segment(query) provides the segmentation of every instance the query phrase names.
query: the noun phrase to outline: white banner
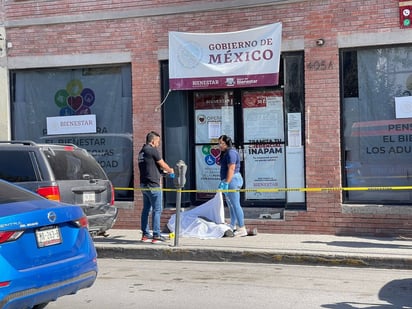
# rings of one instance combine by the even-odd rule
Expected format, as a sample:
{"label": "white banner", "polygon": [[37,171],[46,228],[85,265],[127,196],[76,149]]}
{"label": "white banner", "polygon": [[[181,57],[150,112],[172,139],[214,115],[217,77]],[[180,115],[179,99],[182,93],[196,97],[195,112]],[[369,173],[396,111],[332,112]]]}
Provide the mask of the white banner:
{"label": "white banner", "polygon": [[170,89],[175,90],[233,88],[239,88],[278,85],[282,27],[281,22],[243,31],[220,33],[197,33],[169,32],[169,79]]}
{"label": "white banner", "polygon": [[96,115],[93,114],[89,115],[78,115],[70,116],[50,117],[46,117],[47,130],[47,134],[51,135],[62,134],[85,133],[96,133]]}

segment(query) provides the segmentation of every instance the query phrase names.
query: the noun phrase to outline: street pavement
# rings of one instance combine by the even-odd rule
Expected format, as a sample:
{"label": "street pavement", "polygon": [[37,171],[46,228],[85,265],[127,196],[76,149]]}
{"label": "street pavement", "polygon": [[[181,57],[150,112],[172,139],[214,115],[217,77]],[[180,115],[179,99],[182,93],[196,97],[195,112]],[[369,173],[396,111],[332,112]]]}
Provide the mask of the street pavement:
{"label": "street pavement", "polygon": [[99,258],[153,259],[160,260],[184,260],[207,261],[236,262],[267,263],[340,266],[412,269],[412,238],[391,238],[357,237],[326,235],[298,234],[258,234],[254,236],[238,237],[225,237],[217,239],[204,239],[181,237],[169,240],[161,244],[144,243],[140,241],[142,233],[138,230],[114,229],[108,231],[108,237],[98,236],[93,239]]}

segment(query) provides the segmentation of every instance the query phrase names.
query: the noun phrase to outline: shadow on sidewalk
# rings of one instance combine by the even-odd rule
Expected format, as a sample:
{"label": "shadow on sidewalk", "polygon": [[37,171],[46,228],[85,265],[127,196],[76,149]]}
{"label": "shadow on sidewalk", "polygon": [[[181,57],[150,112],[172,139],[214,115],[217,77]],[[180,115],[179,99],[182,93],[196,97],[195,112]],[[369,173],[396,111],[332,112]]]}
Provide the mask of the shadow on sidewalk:
{"label": "shadow on sidewalk", "polygon": [[102,237],[98,236],[93,238],[94,243],[109,244],[125,245],[132,244],[145,244],[139,240],[135,240],[127,239],[123,236],[116,236]]}

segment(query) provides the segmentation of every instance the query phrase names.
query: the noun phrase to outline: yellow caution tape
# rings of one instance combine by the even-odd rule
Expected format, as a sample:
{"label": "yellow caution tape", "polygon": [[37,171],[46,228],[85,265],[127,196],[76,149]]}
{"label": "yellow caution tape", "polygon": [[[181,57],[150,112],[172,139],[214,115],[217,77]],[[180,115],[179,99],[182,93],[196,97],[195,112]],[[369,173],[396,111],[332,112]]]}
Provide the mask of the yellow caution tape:
{"label": "yellow caution tape", "polygon": [[381,186],[377,187],[329,187],[309,188],[311,187],[303,188],[276,188],[254,189],[242,189],[236,190],[232,189],[226,190],[215,189],[211,190],[192,190],[188,189],[166,188],[137,188],[115,187],[114,189],[117,191],[136,191],[159,190],[165,192],[171,192],[194,193],[205,193],[228,192],[257,192],[261,193],[284,192],[313,192],[336,191],[374,191],[397,190],[412,190],[412,186]]}

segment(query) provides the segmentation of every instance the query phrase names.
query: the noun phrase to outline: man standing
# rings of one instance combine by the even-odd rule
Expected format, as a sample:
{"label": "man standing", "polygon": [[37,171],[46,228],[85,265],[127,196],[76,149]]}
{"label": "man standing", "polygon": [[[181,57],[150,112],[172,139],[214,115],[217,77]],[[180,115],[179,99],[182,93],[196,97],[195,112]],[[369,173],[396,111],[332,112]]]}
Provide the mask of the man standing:
{"label": "man standing", "polygon": [[[160,184],[161,175],[161,171],[168,173],[173,179],[174,175],[174,171],[162,158],[158,150],[160,143],[160,135],[152,130],[146,137],[146,141],[138,155],[138,162],[140,173],[140,187],[142,188],[143,200],[143,207],[141,215],[142,242],[148,242],[157,243],[165,241],[165,238],[161,236],[160,225],[161,214],[163,209],[162,200],[162,192]],[[149,225],[149,215],[151,209],[152,211],[152,219],[153,235],[150,234]]]}

